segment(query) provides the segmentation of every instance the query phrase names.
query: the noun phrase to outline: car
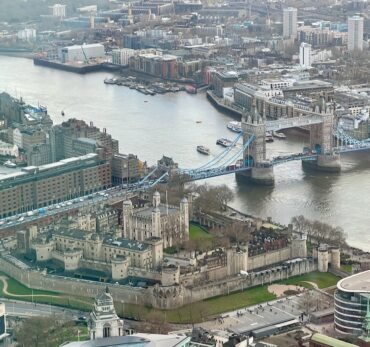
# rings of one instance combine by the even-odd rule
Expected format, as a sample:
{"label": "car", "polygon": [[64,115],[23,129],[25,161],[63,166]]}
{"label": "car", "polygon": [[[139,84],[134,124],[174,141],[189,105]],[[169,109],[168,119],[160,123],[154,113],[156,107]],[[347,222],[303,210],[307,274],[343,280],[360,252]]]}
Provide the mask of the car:
{"label": "car", "polygon": [[20,222],[24,221],[25,218],[23,216],[19,218],[18,221]]}
{"label": "car", "polygon": [[66,204],[65,203],[61,203],[61,207],[66,207]]}
{"label": "car", "polygon": [[72,202],[70,201],[65,204],[69,206],[72,205]]}
{"label": "car", "polygon": [[1,225],[5,224],[5,220],[0,220],[0,225]]}
{"label": "car", "polygon": [[80,197],[79,202],[83,202],[84,200],[84,198],[81,198]]}
{"label": "car", "polygon": [[56,208],[59,209],[62,207],[60,205],[56,205]]}
{"label": "car", "polygon": [[27,211],[27,216],[30,217],[34,215],[33,211],[29,211],[28,213]]}

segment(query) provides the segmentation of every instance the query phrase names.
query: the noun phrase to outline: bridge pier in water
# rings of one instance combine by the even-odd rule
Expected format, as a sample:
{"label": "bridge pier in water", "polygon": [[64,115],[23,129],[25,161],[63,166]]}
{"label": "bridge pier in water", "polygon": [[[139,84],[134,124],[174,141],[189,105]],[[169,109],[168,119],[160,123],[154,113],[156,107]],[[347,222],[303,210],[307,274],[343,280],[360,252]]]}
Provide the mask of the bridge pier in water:
{"label": "bridge pier in water", "polygon": [[322,123],[313,125],[310,126],[310,148],[318,153],[316,160],[302,160],[302,166],[305,168],[321,171],[330,172],[340,172],[341,168],[341,164],[340,155],[333,152],[333,125],[334,115],[332,109],[327,109],[324,102],[319,111],[317,108],[316,112],[321,112],[322,118]]}
{"label": "bridge pier in water", "polygon": [[263,118],[258,112],[254,104],[249,113],[243,116],[242,121],[243,141],[243,145],[247,143],[250,138],[254,135],[254,139],[248,147],[243,152],[243,162],[244,166],[251,166],[250,170],[237,173],[236,174],[239,178],[243,178],[253,183],[261,185],[274,185],[274,175],[272,163],[266,159],[266,143],[265,139],[266,135],[266,125]]}

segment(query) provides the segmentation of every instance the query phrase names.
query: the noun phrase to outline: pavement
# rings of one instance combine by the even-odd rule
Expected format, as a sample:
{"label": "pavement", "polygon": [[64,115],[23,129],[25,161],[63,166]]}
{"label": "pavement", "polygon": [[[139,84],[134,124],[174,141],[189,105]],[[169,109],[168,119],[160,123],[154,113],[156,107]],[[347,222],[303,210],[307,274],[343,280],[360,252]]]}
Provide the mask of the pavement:
{"label": "pavement", "polygon": [[[214,320],[202,323],[196,325],[208,330],[213,330],[217,329],[222,330],[227,330],[234,333],[247,333],[272,326],[279,326],[289,324],[288,322],[300,322],[300,317],[302,313],[301,303],[303,294],[299,294],[277,299],[269,302],[244,308],[223,314]],[[328,299],[324,294],[316,291],[311,291],[317,298],[319,302],[325,303]],[[304,314],[303,319],[303,323],[307,322],[308,317]]]}

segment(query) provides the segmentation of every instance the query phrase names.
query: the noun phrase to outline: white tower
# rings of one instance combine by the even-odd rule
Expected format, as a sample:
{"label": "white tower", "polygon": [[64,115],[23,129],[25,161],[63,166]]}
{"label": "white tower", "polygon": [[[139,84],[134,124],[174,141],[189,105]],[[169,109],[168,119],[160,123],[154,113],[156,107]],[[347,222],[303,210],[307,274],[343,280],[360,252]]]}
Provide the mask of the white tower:
{"label": "white tower", "polygon": [[357,16],[349,17],[348,20],[348,50],[351,51],[362,51],[363,49],[363,31],[364,21],[362,17],[355,15]]}
{"label": "white tower", "polygon": [[311,57],[311,45],[307,43],[301,43],[300,47],[299,60],[300,66],[306,68],[311,67],[311,62],[312,64]]}
{"label": "white tower", "polygon": [[106,287],[105,291],[100,294],[95,300],[93,311],[90,313],[89,324],[90,339],[93,340],[101,338],[120,336],[124,336],[123,326],[123,322],[117,315],[114,306],[113,299],[109,291],[109,287]]}
{"label": "white tower", "polygon": [[297,36],[297,9],[292,7],[288,7],[288,8],[283,9],[283,38],[291,38],[295,39]]}

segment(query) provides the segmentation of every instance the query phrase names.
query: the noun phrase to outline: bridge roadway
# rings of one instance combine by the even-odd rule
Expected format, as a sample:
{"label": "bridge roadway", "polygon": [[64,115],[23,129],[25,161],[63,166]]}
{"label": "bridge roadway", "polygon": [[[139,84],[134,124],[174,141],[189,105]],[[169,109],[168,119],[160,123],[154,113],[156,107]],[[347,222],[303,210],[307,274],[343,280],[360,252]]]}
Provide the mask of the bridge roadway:
{"label": "bridge roadway", "polygon": [[[270,131],[268,132],[275,131],[296,127],[300,127],[312,125],[317,124],[319,124],[323,122],[322,115],[313,114],[312,115],[299,117],[287,118],[281,118],[277,120],[267,121],[266,122],[266,131]],[[303,112],[307,112],[309,111],[305,111]]]}

